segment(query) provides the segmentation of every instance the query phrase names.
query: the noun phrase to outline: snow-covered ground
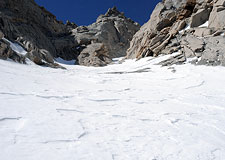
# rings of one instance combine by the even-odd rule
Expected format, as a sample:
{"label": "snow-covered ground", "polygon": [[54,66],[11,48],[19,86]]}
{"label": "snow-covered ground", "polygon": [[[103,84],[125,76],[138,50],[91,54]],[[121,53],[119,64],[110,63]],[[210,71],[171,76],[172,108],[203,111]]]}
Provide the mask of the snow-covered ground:
{"label": "snow-covered ground", "polygon": [[33,64],[23,65],[8,61],[0,60],[0,160],[7,160],[225,160],[225,67],[217,67],[195,66],[188,64],[170,67],[163,67],[152,65],[157,61],[146,58],[136,62],[131,60],[121,64],[116,64],[101,68],[84,67],[80,66],[64,65],[68,70],[45,68]]}

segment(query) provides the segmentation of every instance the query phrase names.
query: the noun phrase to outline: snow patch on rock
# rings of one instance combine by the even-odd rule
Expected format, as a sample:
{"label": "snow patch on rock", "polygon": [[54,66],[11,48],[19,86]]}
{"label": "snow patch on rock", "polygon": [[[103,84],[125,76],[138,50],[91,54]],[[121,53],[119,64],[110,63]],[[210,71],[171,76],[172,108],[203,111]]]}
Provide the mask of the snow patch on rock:
{"label": "snow patch on rock", "polygon": [[209,21],[206,22],[198,27],[200,27],[200,28],[204,27],[208,27],[209,25]]}
{"label": "snow patch on rock", "polygon": [[63,59],[59,57],[60,58],[56,58],[55,61],[58,63],[68,65],[74,65],[76,61],[74,60],[68,61]]}
{"label": "snow patch on rock", "polygon": [[4,40],[8,42],[9,44],[10,42],[10,46],[12,50],[21,55],[25,56],[27,53],[27,52],[22,46],[17,43],[14,43],[9,40],[5,38],[1,38]]}

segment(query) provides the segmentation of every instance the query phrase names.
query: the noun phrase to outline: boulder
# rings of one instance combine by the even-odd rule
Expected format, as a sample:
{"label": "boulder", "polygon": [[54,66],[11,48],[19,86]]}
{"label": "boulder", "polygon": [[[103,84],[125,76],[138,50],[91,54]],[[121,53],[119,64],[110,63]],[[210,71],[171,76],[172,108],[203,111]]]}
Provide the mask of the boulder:
{"label": "boulder", "polygon": [[212,12],[210,13],[209,22],[209,27],[219,29],[224,29],[225,27],[225,17],[224,19],[225,15],[225,0],[218,0],[218,1],[214,3]]}
{"label": "boulder", "polygon": [[43,65],[45,63],[54,63],[53,57],[51,55],[47,50],[42,49],[36,50],[38,49],[34,50],[33,50],[27,53],[27,55],[26,55],[30,60],[39,65]]}
{"label": "boulder", "polygon": [[66,68],[54,62],[54,60],[52,56],[47,50],[43,49],[36,49],[34,50],[33,50],[27,53],[26,56],[28,58],[36,64],[42,66],[44,66],[54,68],[59,68],[64,69]]}
{"label": "boulder", "polygon": [[91,43],[93,44],[88,45],[80,54],[78,57],[78,61],[80,65],[89,66],[104,66],[112,62],[110,58],[108,56],[108,50],[103,43]]}
{"label": "boulder", "polygon": [[190,24],[191,27],[197,27],[203,24],[207,21],[208,21],[209,17],[210,11],[209,9],[201,9],[196,12],[198,13],[194,13],[191,17]]}

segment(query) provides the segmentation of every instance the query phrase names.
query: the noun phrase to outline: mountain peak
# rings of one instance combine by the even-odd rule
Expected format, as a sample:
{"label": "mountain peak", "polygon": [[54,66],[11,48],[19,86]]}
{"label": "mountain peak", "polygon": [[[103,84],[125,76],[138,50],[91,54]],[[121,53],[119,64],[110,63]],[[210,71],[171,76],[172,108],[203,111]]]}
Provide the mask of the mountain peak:
{"label": "mountain peak", "polygon": [[119,11],[116,6],[113,7],[108,9],[108,10],[105,15],[106,16],[117,16],[121,15],[124,16],[124,13]]}

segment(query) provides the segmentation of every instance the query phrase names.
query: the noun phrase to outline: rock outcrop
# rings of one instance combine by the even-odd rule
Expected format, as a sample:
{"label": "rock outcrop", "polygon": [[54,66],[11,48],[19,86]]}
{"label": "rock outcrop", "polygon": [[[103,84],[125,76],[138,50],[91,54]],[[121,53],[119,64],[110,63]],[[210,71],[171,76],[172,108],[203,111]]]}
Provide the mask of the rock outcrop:
{"label": "rock outcrop", "polygon": [[5,60],[10,59],[14,61],[19,63],[26,64],[26,60],[24,59],[27,59],[23,56],[18,54],[10,48],[10,47],[9,43],[6,42],[1,39],[0,40],[0,59],[1,59]]}
{"label": "rock outcrop", "polygon": [[65,60],[76,60],[77,64],[89,66],[103,66],[111,62],[111,59],[115,57],[120,57],[126,55],[126,50],[129,46],[129,42],[140,27],[138,24],[127,18],[115,8],[109,9],[105,15],[101,15],[94,24],[87,26],[78,26],[72,22],[67,21],[66,25],[57,20],[55,16],[49,12],[43,7],[38,6],[33,0],[0,0],[0,29],[4,34],[6,38],[13,42],[17,42],[26,49],[28,53],[26,57],[39,65],[43,64],[42,62],[49,66],[55,66],[54,59],[59,57]]}
{"label": "rock outcrop", "polygon": [[[17,42],[27,50],[29,54],[28,58],[33,57],[38,57],[42,59],[43,55],[41,50],[46,50],[45,55],[52,58],[50,59],[52,60],[46,61],[47,65],[54,65],[53,57],[57,57],[57,55],[62,50],[56,47],[56,43],[58,39],[63,39],[69,32],[66,27],[62,22],[56,20],[56,17],[42,7],[40,7],[32,0],[2,0],[0,3],[0,30],[4,33],[6,38],[13,42]],[[35,63],[40,64],[39,61],[34,60]],[[72,37],[70,41],[73,41]]]}
{"label": "rock outcrop", "polygon": [[26,59],[25,61],[26,57],[25,56],[17,54],[16,52],[11,49],[10,44],[9,42],[8,44],[8,42],[4,40],[4,35],[0,30],[0,59],[1,59],[5,60],[10,59],[16,62],[26,64]]}
{"label": "rock outcrop", "polygon": [[54,62],[53,58],[49,53],[47,50],[42,49],[38,49],[27,52],[20,46],[21,47],[20,50],[22,51],[19,51],[18,46],[19,46],[18,44],[14,44],[5,38],[3,33],[0,30],[0,59],[6,60],[10,60],[23,64],[27,64],[27,58],[28,58],[36,64],[39,65],[48,67],[65,69],[65,68],[58,64]]}
{"label": "rock outcrop", "polygon": [[225,13],[225,1],[223,0],[216,0],[215,2],[214,0],[213,9],[210,15],[209,20],[209,27],[212,28],[212,27],[218,29],[224,29],[225,27],[225,17],[224,19]]}
{"label": "rock outcrop", "polygon": [[105,15],[100,15],[95,23],[88,26],[81,26],[76,28],[71,31],[77,41],[78,47],[81,51],[77,59],[77,63],[82,65],[89,66],[103,66],[111,62],[111,58],[121,57],[126,55],[126,51],[129,47],[129,44],[133,36],[140,28],[139,24],[138,24],[130,19],[125,17],[123,13],[119,12],[116,7],[109,9]]}
{"label": "rock outcrop", "polygon": [[139,59],[148,56],[157,56],[161,54],[171,54],[179,51],[181,54],[161,63],[163,65],[168,65],[185,62],[187,58],[191,58],[196,57],[193,63],[197,64],[220,65],[224,65],[225,57],[224,47],[225,39],[224,34],[225,30],[225,0],[164,0],[158,4],[153,12],[149,21],[144,25],[141,28],[134,36],[130,44],[130,48],[128,49],[126,58],[135,58]]}

